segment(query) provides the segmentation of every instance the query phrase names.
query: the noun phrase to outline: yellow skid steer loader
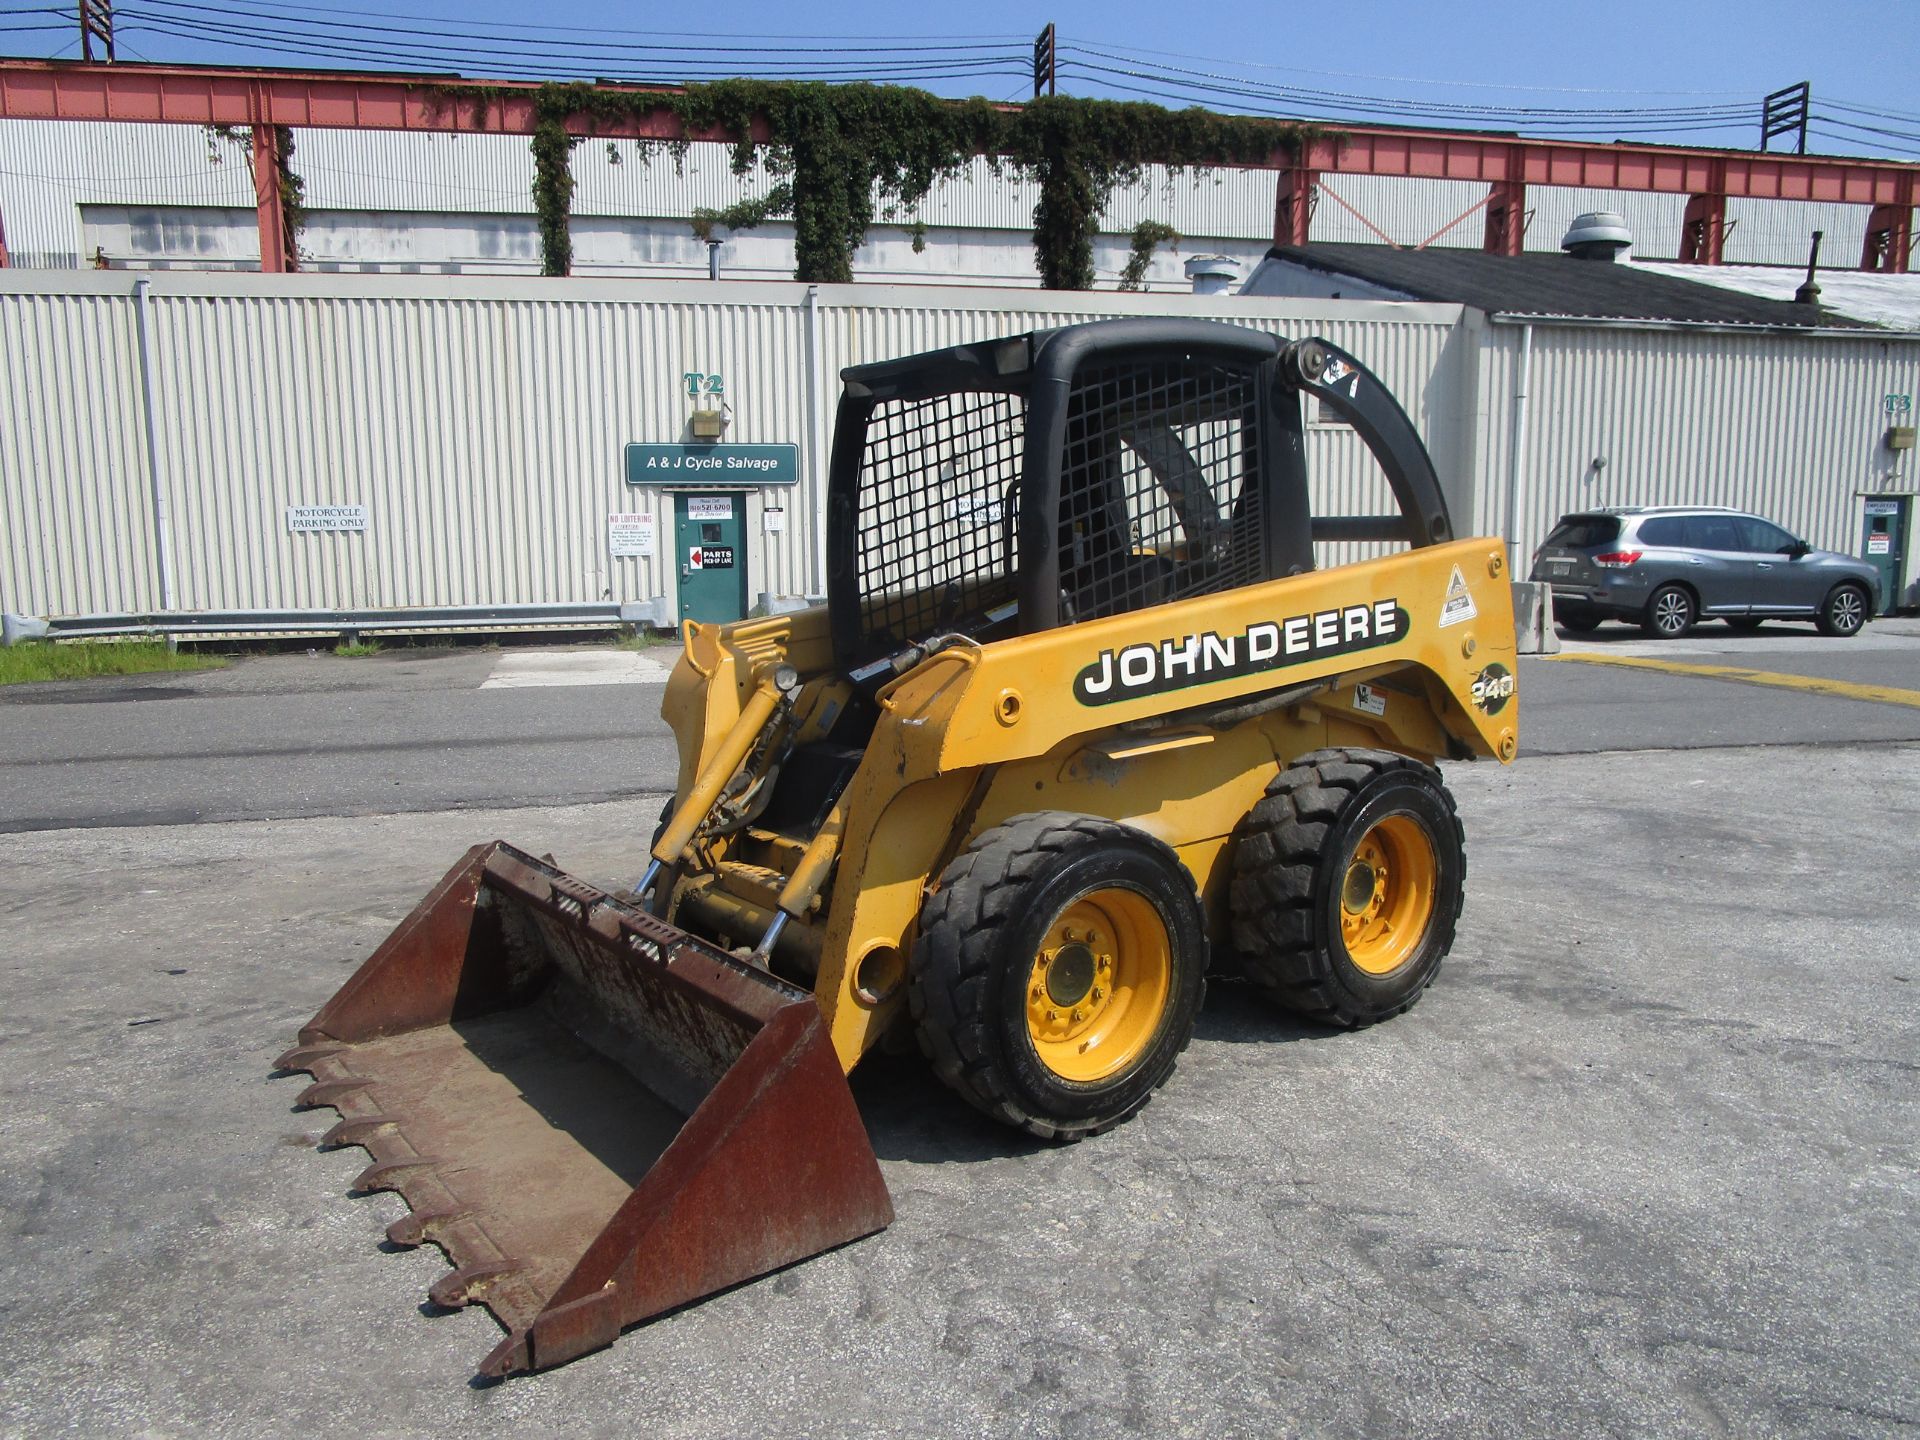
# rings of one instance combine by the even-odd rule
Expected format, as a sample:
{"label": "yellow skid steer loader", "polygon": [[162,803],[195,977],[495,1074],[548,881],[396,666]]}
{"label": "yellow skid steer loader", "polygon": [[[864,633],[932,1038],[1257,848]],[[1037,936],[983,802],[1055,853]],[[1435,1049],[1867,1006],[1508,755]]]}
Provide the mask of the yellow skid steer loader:
{"label": "yellow skid steer loader", "polygon": [[[614,894],[499,842],[472,850],[305,1028],[280,1067],[314,1076],[300,1102],[341,1112],[325,1141],[372,1152],[357,1188],[398,1190],[411,1207],[389,1238],[442,1246],[455,1267],[432,1290],[440,1304],[485,1303],[509,1332],[480,1368],[488,1376],[553,1365],[609,1343],[628,1325],[885,1227],[891,1204],[844,1076],[889,1032],[912,1033],[941,1079],[985,1114],[1038,1136],[1076,1140],[1127,1119],[1168,1079],[1192,1032],[1209,964],[1232,965],[1280,1005],[1337,1026],[1366,1025],[1412,1006],[1450,947],[1464,887],[1463,834],[1435,760],[1515,756],[1514,625],[1500,541],[1455,539],[1432,464],[1404,412],[1366,369],[1335,346],[1211,322],[1144,318],[1067,327],[846,370],[829,469],[827,605],[726,626],[690,625],[662,706],[679,744],[678,780],[637,887]],[[1303,399],[1336,412],[1373,451],[1395,501],[1382,515],[1313,514]],[[1372,542],[1379,558],[1316,569],[1314,542]]]}

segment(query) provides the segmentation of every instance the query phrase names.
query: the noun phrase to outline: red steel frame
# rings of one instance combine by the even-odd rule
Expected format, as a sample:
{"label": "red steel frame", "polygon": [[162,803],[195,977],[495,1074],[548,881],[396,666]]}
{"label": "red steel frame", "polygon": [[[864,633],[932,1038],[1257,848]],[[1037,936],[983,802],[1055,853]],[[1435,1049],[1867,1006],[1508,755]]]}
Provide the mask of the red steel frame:
{"label": "red steel frame", "polygon": [[[1725,202],[1730,197],[1834,202],[1872,206],[1861,267],[1905,273],[1908,268],[1920,166],[1882,160],[1744,152],[1635,144],[1524,139],[1467,132],[1364,128],[1308,141],[1298,154],[1278,150],[1266,167],[1278,171],[1275,243],[1305,243],[1318,176],[1323,173],[1480,182],[1490,186],[1484,248],[1500,254],[1521,254],[1528,186],[1584,187],[1689,195],[1681,258],[1718,264],[1725,233]],[[264,270],[285,270],[287,262],[270,127],[531,134],[539,85],[528,82],[483,82],[416,76],[0,59],[0,118],[98,120],[252,126]],[[688,135],[665,103],[646,116],[606,124],[574,116],[570,131],[612,138],[727,139],[722,132]],[[471,87],[474,99],[456,98]]]}

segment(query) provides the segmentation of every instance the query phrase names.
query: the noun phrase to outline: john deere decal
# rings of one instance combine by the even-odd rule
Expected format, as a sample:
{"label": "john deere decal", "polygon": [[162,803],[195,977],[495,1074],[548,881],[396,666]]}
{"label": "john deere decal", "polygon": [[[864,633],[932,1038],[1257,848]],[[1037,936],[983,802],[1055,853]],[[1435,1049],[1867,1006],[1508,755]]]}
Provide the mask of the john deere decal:
{"label": "john deere decal", "polygon": [[1201,632],[1104,650],[1075,677],[1075,697],[1084,705],[1100,705],[1273,670],[1395,643],[1407,635],[1408,617],[1395,598],[1255,623],[1236,635]]}

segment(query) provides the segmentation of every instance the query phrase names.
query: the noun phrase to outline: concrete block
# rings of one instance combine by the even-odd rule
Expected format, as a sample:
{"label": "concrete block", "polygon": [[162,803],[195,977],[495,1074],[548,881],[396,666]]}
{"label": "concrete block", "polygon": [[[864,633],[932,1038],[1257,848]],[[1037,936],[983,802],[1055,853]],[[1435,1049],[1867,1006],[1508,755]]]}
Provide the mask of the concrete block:
{"label": "concrete block", "polygon": [[1560,652],[1561,644],[1553,624],[1551,587],[1544,582],[1512,582],[1512,592],[1518,655],[1554,654]]}

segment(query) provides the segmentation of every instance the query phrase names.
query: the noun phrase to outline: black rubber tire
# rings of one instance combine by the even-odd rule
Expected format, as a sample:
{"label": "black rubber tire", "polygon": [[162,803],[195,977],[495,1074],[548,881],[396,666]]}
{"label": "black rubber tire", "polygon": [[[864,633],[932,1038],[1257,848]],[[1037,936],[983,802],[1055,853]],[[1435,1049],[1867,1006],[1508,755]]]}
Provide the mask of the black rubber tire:
{"label": "black rubber tire", "polygon": [[[1235,842],[1230,900],[1235,940],[1246,977],[1267,997],[1292,1012],[1329,1024],[1352,1028],[1375,1023],[1411,1008],[1433,979],[1452,943],[1464,894],[1465,868],[1464,835],[1452,797],[1433,767],[1391,752],[1350,748],[1311,752],[1280,773],[1247,817]],[[1434,851],[1434,901],[1426,930],[1413,954],[1384,976],[1367,973],[1349,958],[1338,921],[1342,884],[1356,845],[1375,823],[1400,814],[1415,821]]]}
{"label": "black rubber tire", "polygon": [[1698,604],[1691,592],[1681,585],[1671,584],[1658,587],[1650,597],[1641,620],[1642,631],[1655,638],[1670,639],[1682,638],[1691,631],[1698,618]]}
{"label": "black rubber tire", "polygon": [[1836,637],[1850,637],[1859,633],[1867,623],[1872,607],[1872,599],[1865,589],[1854,583],[1844,582],[1835,586],[1822,603],[1816,621],[1820,634]]}
{"label": "black rubber tire", "polygon": [[1584,634],[1594,632],[1602,622],[1602,617],[1592,612],[1579,610],[1564,611],[1556,609],[1553,622],[1559,628],[1575,634]]}
{"label": "black rubber tire", "polygon": [[[997,1120],[1042,1138],[1073,1141],[1106,1129],[1136,1113],[1167,1080],[1188,1043],[1203,999],[1207,952],[1204,922],[1191,877],[1170,847],[1143,832],[1106,819],[1062,812],[1043,812],[1014,817],[982,834],[948,866],[923,908],[909,967],[909,1005],[921,1048],[939,1078],[969,1103]],[[1080,897],[1105,888],[1128,888],[1150,903],[1167,929],[1170,976],[1167,1000],[1156,1030],[1134,1064],[1112,1076],[1086,1083],[1065,1080],[1044,1065],[1027,1030],[1027,986],[1036,952],[1055,919]]]}
{"label": "black rubber tire", "polygon": [[1740,632],[1749,633],[1756,631],[1762,626],[1764,617],[1739,616],[1727,618],[1725,622],[1730,629]]}

